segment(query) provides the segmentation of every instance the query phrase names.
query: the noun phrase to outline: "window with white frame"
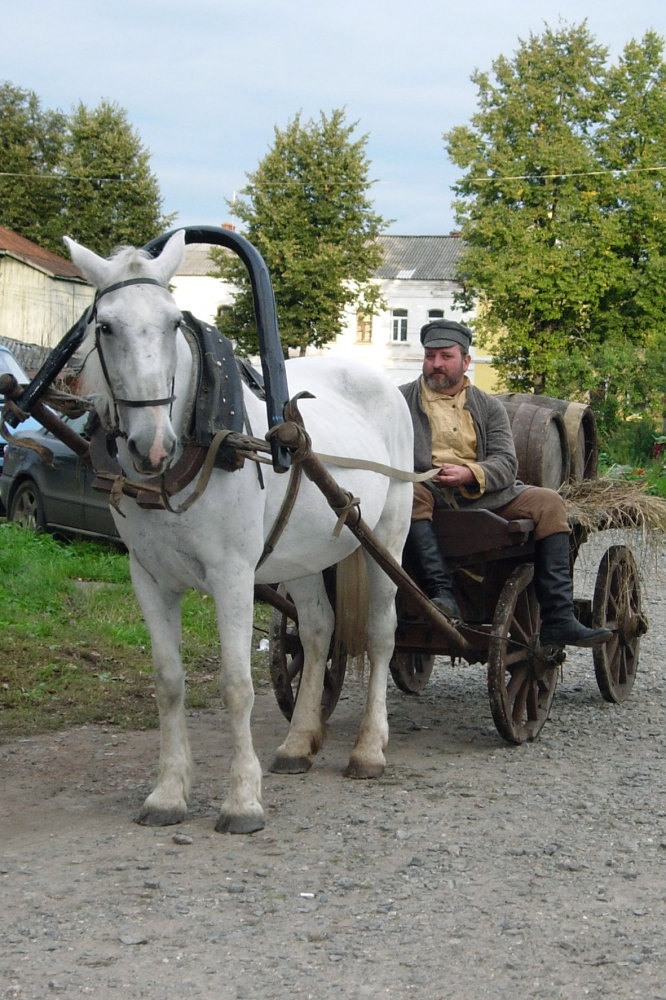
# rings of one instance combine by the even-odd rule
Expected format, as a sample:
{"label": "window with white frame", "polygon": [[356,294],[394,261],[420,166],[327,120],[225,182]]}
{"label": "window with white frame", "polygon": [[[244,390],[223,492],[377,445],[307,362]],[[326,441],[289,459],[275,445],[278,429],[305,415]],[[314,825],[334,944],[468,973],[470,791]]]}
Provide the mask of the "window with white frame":
{"label": "window with white frame", "polygon": [[394,309],[392,312],[392,341],[396,343],[403,343],[407,341],[407,334],[408,312],[406,309]]}
{"label": "window with white frame", "polygon": [[429,309],[428,312],[428,320],[431,321],[437,319],[444,319],[444,311],[441,309]]}

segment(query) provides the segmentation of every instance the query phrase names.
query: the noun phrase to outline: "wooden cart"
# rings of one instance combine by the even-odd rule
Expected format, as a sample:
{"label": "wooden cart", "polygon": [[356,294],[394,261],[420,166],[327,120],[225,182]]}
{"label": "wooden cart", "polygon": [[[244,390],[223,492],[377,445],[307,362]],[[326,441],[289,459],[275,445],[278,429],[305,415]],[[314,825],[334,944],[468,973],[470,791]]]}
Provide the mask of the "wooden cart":
{"label": "wooden cart", "polygon": [[[275,470],[286,471],[294,461],[320,489],[335,512],[349,508],[345,523],[360,543],[398,585],[398,625],[391,671],[398,688],[413,694],[421,690],[431,674],[435,654],[463,658],[472,663],[486,663],[491,708],[497,728],[507,740],[519,743],[536,737],[547,719],[564,651],[547,652],[539,644],[539,609],[533,586],[534,560],[533,522],[524,520],[507,522],[490,512],[437,512],[436,527],[443,549],[452,563],[464,624],[458,629],[423,593],[407,567],[399,565],[376,539],[359,512],[310,447],[295,401],[289,401],[283,354],[278,334],[274,298],[266,265],[254,247],[240,235],[218,227],[185,227],[186,242],[212,243],[236,252],[251,274],[268,422],[272,430],[269,442],[229,431],[224,443],[250,458],[259,451],[270,452]],[[641,610],[640,588],[634,559],[628,547],[613,545],[607,550],[600,564],[593,599],[577,602],[577,613],[583,623],[611,628],[613,640],[593,652],[596,676],[604,698],[619,703],[628,697],[636,674],[640,637],[648,627]],[[48,357],[28,387],[19,387],[12,376],[3,376],[2,392],[15,406],[7,421],[15,426],[24,414],[31,413],[83,458],[94,464],[88,441],[76,435],[41,399],[82,342],[92,312],[87,309]],[[274,606],[270,638],[271,675],[280,710],[290,719],[298,690],[302,659],[295,608],[286,594],[273,587],[259,587],[256,594]],[[348,660],[344,650],[332,654],[327,667],[321,710],[325,718],[331,715],[340,695]],[[165,486],[162,482],[145,496],[136,496],[138,505],[154,506],[164,501]],[[582,527],[572,533],[571,566],[586,535]],[[157,254],[171,234],[166,234],[146,245],[146,251]],[[569,468],[568,446],[562,434],[554,438],[562,443],[562,469]],[[206,451],[198,445],[191,446],[200,467]],[[327,572],[331,598],[335,587],[335,570]],[[536,451],[543,452],[541,433]]]}
{"label": "wooden cart", "polygon": [[[441,615],[399,579],[397,599],[398,621],[395,650],[390,667],[395,684],[407,694],[418,694],[428,683],[436,655],[486,664],[490,707],[497,730],[510,743],[536,739],[548,717],[565,650],[546,650],[539,644],[540,612],[534,586],[534,523],[529,520],[506,521],[492,512],[451,510],[435,512],[435,530],[453,571],[456,594],[465,622],[458,628],[442,628]],[[592,649],[595,674],[602,696],[609,701],[619,703],[629,697],[637,671],[640,639],[648,627],[642,611],[639,577],[631,550],[626,545],[611,545],[601,558],[592,599],[575,600],[577,618],[587,626],[610,628],[614,636],[607,644]],[[294,610],[286,598],[266,591],[258,595],[274,604],[269,640],[271,677],[280,710],[290,719],[297,696],[303,657]],[[337,651],[328,662],[322,702],[323,717],[329,717],[339,698],[348,664],[344,651]],[[587,535],[587,531],[575,526],[571,536],[571,569]],[[328,585],[332,599],[335,583],[334,571],[330,571]],[[403,568],[408,577],[413,570],[407,562]]]}

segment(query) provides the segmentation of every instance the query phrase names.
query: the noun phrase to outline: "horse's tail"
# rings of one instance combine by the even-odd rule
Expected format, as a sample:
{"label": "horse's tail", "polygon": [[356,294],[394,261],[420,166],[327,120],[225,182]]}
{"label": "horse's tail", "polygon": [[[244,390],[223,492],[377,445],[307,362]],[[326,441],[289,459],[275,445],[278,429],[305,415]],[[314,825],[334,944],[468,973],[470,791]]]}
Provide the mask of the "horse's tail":
{"label": "horse's tail", "polygon": [[366,652],[367,640],[367,626],[369,603],[369,587],[365,556],[362,548],[358,547],[352,554],[336,565],[336,619],[335,640],[336,650],[340,650],[352,657],[362,656]]}

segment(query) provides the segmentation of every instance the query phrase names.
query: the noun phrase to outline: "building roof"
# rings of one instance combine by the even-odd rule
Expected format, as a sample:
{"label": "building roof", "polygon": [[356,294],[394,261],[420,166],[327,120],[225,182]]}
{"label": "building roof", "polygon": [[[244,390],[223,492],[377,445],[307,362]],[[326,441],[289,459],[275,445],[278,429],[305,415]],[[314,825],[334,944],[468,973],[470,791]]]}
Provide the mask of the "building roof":
{"label": "building roof", "polygon": [[456,266],[464,245],[460,236],[399,236],[383,235],[378,238],[385,251],[384,263],[375,272],[377,277],[384,279],[427,280],[457,280]]}
{"label": "building roof", "polygon": [[[379,241],[384,250],[384,262],[375,272],[376,277],[387,279],[422,280],[428,281],[457,280],[456,267],[463,248],[463,240],[458,236],[390,236],[384,235],[379,237]],[[209,255],[211,248],[208,244],[192,243],[186,245],[183,261],[177,272],[177,276],[210,276],[215,266]]]}
{"label": "building roof", "polygon": [[210,276],[215,266],[214,261],[210,258],[211,245],[198,243],[186,244],[183,260],[177,272],[177,276]]}
{"label": "building roof", "polygon": [[35,373],[41,366],[50,352],[51,348],[19,341],[5,336],[0,336],[0,344],[10,350],[21,365],[26,371],[28,375]]}
{"label": "building roof", "polygon": [[0,256],[10,256],[57,278],[74,279],[83,280],[81,273],[71,261],[52,252],[25,238],[8,228],[0,226]]}

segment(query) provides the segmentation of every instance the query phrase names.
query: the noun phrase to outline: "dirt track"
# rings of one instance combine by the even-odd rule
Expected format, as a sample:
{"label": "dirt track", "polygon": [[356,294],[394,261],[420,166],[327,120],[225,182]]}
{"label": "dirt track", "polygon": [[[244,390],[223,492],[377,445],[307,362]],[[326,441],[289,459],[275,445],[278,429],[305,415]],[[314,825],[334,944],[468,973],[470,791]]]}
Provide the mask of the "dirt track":
{"label": "dirt track", "polygon": [[[494,731],[485,690],[485,669],[439,663],[423,696],[409,699],[391,684],[389,766],[380,782],[350,782],[341,777],[353,739],[362,689],[348,678],[323,751],[308,776],[264,775],[265,830],[248,838],[222,836],[212,831],[226,776],[228,737],[224,712],[209,712],[189,719],[197,773],[191,815],[182,826],[156,830],[137,826],[130,820],[150,788],[157,757],[157,732],[123,734],[92,727],[0,746],[3,771],[0,880],[3,930],[0,997],[42,1000],[50,995],[137,998],[335,998],[419,997],[452,1000],[511,997],[620,1000],[666,999],[666,798],[665,794],[666,722],[662,653],[666,615],[662,575],[644,558],[643,600],[650,621],[632,699],[620,708],[600,700],[589,651],[570,651],[549,720],[538,742],[511,748]],[[266,768],[287,727],[269,689],[258,692],[253,722],[257,751]],[[577,592],[591,597],[600,549],[579,561]]]}

